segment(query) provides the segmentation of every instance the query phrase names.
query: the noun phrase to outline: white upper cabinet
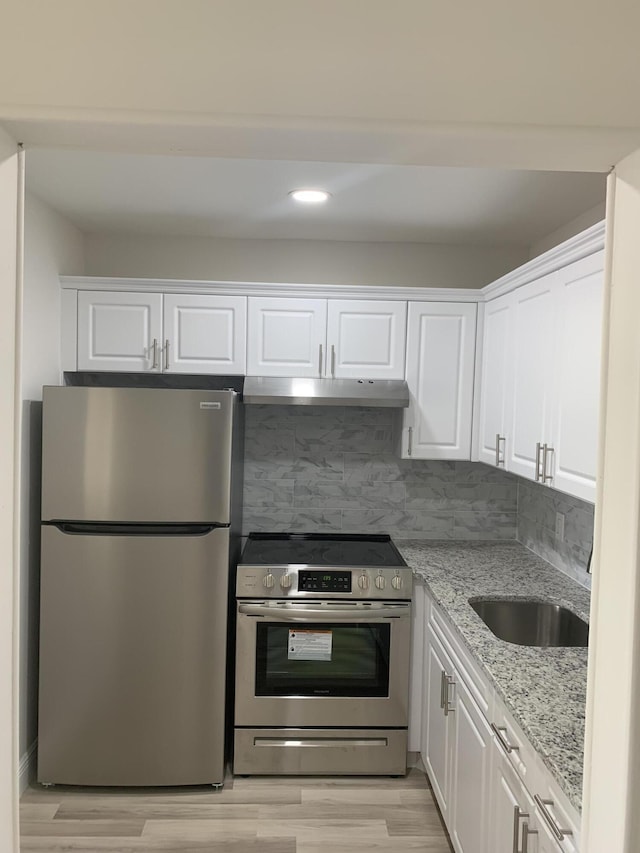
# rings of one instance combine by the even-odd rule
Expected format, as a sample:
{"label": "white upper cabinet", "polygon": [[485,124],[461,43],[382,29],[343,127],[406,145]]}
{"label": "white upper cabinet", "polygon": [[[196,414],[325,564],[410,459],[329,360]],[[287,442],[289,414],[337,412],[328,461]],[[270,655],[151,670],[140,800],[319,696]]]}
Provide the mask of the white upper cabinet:
{"label": "white upper cabinet", "polygon": [[487,303],[485,310],[478,429],[478,459],[591,502],[595,501],[599,411],[604,267],[604,251],[598,251]]}
{"label": "white upper cabinet", "polygon": [[552,390],[549,380],[553,363],[555,272],[514,291],[512,360],[513,364],[513,391],[507,423],[508,436],[506,454],[508,471],[536,480],[536,473],[541,464],[541,452],[538,447],[550,433]]}
{"label": "white upper cabinet", "polygon": [[511,356],[513,325],[513,297],[509,294],[486,303],[485,307],[481,370],[481,399],[479,411],[478,446],[479,460],[496,466],[503,466],[507,450],[506,443],[508,405],[513,393],[513,361]]}
{"label": "white upper cabinet", "polygon": [[78,291],[78,351],[77,366],[79,370],[219,374],[241,374],[245,373],[246,343],[246,298],[203,295],[86,291]]}
{"label": "white upper cabinet", "polygon": [[327,300],[323,299],[250,297],[248,301],[248,321],[247,374],[251,376],[314,377],[324,377],[326,353]]}
{"label": "white upper cabinet", "polygon": [[553,487],[590,501],[595,500],[599,413],[604,253],[599,252],[559,271],[557,290],[557,324],[556,345],[553,365],[554,399],[552,433],[553,451],[550,469]]}
{"label": "white upper cabinet", "polygon": [[92,371],[160,371],[160,353],[162,334],[162,298],[161,294],[145,293],[82,291],[78,293],[78,369]]}
{"label": "white upper cabinet", "polygon": [[404,379],[405,367],[406,302],[395,301],[249,297],[248,331],[248,375],[386,379]]}
{"label": "white upper cabinet", "polygon": [[329,300],[327,316],[327,375],[336,378],[401,379],[405,376],[405,337],[407,309],[407,302],[393,301]]}
{"label": "white upper cabinet", "polygon": [[163,371],[175,373],[222,374],[245,374],[246,334],[246,298],[230,296],[179,294],[165,294],[163,309],[164,330],[163,347]]}
{"label": "white upper cabinet", "polygon": [[467,303],[411,302],[409,306],[407,349],[407,379],[411,397],[409,409],[404,410],[401,453],[404,458],[443,459],[470,459],[475,353],[476,305]]}

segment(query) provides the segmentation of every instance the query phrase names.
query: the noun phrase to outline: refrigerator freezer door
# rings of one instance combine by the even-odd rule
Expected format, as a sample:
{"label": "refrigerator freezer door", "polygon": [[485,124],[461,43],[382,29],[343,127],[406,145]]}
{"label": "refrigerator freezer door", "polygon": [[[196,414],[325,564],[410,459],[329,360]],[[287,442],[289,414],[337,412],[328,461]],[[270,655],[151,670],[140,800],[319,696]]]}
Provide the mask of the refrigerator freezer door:
{"label": "refrigerator freezer door", "polygon": [[234,392],[173,389],[103,388],[85,387],[46,387],[43,396],[43,453],[42,520],[157,522],[229,522],[232,443],[232,423],[236,397]]}
{"label": "refrigerator freezer door", "polygon": [[108,786],[150,786],[218,783],[223,782],[228,558],[229,530],[223,527],[203,536],[160,537],[90,536],[64,534],[53,526],[42,526],[39,730],[38,779],[43,782]]}

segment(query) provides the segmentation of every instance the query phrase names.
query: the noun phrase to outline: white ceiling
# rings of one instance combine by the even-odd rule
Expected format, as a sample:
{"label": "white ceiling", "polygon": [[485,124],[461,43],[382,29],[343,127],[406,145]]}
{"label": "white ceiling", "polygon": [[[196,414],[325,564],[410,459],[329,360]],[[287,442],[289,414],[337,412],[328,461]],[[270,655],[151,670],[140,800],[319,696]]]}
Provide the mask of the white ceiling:
{"label": "white ceiling", "polygon": [[[598,174],[410,166],[126,154],[35,148],[27,151],[27,188],[60,211],[85,233],[103,232],[154,235],[181,235],[265,239],[299,239],[529,245],[604,200],[605,176]],[[304,207],[289,199],[288,191],[300,187],[322,187],[332,192],[332,199],[324,206]]]}

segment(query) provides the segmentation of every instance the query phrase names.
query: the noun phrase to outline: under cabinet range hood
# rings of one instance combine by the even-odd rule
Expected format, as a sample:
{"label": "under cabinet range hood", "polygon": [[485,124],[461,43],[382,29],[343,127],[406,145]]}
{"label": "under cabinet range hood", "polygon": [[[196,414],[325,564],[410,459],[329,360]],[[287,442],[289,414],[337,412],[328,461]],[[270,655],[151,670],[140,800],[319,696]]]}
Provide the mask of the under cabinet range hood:
{"label": "under cabinet range hood", "polygon": [[314,405],[319,406],[353,406],[406,408],[409,404],[409,390],[405,380],[338,379],[263,377],[245,377],[243,399],[246,404]]}

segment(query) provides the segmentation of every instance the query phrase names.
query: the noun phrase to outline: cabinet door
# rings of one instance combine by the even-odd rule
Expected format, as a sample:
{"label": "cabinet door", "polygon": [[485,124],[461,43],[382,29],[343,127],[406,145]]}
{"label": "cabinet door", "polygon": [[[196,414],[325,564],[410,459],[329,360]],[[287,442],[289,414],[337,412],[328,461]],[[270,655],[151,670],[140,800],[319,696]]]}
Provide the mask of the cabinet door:
{"label": "cabinet door", "polygon": [[[494,466],[498,465],[500,460],[506,459],[506,447],[510,440],[507,430],[507,416],[508,402],[513,392],[513,361],[511,356],[513,308],[514,301],[512,293],[490,301],[485,306],[481,374],[478,454],[479,460]],[[498,436],[502,439],[497,448]]]}
{"label": "cabinet door", "polygon": [[428,629],[425,653],[425,671],[424,684],[422,742],[422,758],[445,823],[449,821],[452,730],[453,713],[445,716],[442,704],[442,684],[443,674],[453,676],[453,665],[448,655],[432,631]]}
{"label": "cabinet door", "polygon": [[322,299],[258,298],[250,297],[248,301],[248,325],[247,374],[253,376],[319,377],[324,375],[326,355],[326,329],[327,301]]}
{"label": "cabinet door", "polygon": [[603,251],[558,271],[556,310],[557,318],[556,348],[553,369],[554,384],[553,475],[551,486],[591,502],[595,501],[600,385],[600,366],[602,339]]}
{"label": "cabinet door", "polygon": [[475,350],[476,305],[464,303],[409,303],[407,361],[407,380],[411,396],[410,406],[403,414],[402,456],[429,459],[470,459]]}
{"label": "cabinet door", "polygon": [[327,334],[328,354],[327,375],[337,378],[400,379],[405,376],[406,302],[351,300],[328,300]]}
{"label": "cabinet door", "polygon": [[490,779],[490,761],[492,746],[491,730],[457,672],[453,689],[455,697],[455,734],[453,748],[453,760],[451,806],[453,813],[450,830],[453,844],[458,853],[497,853],[493,850],[487,851]]}
{"label": "cabinet door", "polygon": [[530,479],[536,479],[536,443],[551,442],[551,413],[552,393],[551,384],[554,332],[554,286],[557,273],[552,273],[515,291],[514,300],[513,393],[511,403],[509,438],[507,445],[507,469]]}
{"label": "cabinet door", "polygon": [[246,297],[226,297],[214,295],[166,294],[164,298],[164,311],[163,370],[174,373],[223,374],[244,374],[246,357]]}
{"label": "cabinet door", "polygon": [[[533,828],[531,816],[533,815],[534,803],[523,784],[504,755],[501,749],[495,742],[492,748],[491,777],[491,795],[489,837],[488,850],[492,853],[511,853],[522,850],[522,835],[525,822],[528,828]],[[529,853],[535,853],[536,847],[532,846],[535,836],[529,836]]]}
{"label": "cabinet door", "polygon": [[162,298],[160,294],[120,292],[80,291],[78,295],[78,369],[93,371],[139,371],[160,370],[161,325],[162,321]]}

